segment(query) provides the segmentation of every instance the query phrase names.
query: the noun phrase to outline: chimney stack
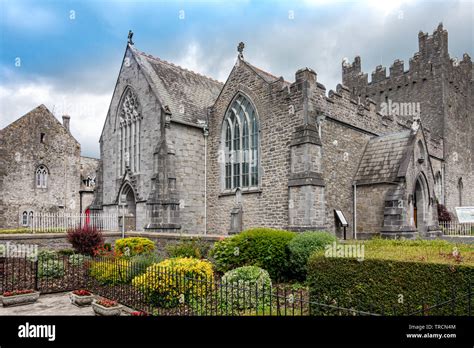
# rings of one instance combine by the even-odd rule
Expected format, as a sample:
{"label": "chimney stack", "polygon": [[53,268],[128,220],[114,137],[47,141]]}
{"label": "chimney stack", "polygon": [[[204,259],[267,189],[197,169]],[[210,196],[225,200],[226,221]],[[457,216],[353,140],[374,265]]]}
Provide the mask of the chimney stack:
{"label": "chimney stack", "polygon": [[69,133],[70,131],[70,116],[68,115],[63,115],[62,117],[63,121],[63,125]]}

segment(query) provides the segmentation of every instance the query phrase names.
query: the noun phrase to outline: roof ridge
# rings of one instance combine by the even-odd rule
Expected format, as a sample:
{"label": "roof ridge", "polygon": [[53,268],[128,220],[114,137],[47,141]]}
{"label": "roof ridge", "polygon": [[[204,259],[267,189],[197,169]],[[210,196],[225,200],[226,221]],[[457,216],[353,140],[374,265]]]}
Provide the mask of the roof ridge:
{"label": "roof ridge", "polygon": [[186,68],[168,61],[144,52],[134,48],[137,52],[138,53],[146,57],[157,61],[166,64],[180,69],[191,73],[201,77],[203,77],[213,82],[220,83],[218,84],[223,84],[223,83],[211,77],[205,75]]}
{"label": "roof ridge", "polygon": [[[252,64],[251,63],[244,60],[242,61],[254,69],[257,70],[257,73],[260,72],[268,75],[278,80],[281,77],[278,77],[275,75],[260,68]],[[284,79],[282,80],[286,82]]]}

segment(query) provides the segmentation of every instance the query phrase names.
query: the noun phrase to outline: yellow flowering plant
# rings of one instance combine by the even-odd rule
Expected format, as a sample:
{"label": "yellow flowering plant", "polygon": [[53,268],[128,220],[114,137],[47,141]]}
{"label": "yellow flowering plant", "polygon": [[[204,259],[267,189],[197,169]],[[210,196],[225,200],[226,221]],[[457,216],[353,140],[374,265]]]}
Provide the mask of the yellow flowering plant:
{"label": "yellow flowering plant", "polygon": [[213,271],[212,264],[208,261],[188,257],[167,259],[159,263],[153,264],[146,269],[146,272],[136,277],[132,280],[132,284],[143,292],[148,300],[153,304],[166,308],[174,307],[181,303],[187,303],[193,298],[205,296],[212,288],[213,280]]}

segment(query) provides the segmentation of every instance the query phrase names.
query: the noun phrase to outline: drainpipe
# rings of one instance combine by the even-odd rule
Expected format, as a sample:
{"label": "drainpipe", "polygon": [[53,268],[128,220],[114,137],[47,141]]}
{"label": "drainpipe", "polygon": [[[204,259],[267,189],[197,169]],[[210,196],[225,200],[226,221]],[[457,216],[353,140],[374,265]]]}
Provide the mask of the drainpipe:
{"label": "drainpipe", "polygon": [[357,213],[356,209],[357,199],[357,190],[355,182],[353,185],[354,192],[353,190],[353,233],[354,239],[357,239]]}
{"label": "drainpipe", "polygon": [[206,236],[207,232],[207,140],[209,132],[207,123],[203,128],[204,142],[205,147],[204,170],[205,177],[204,178],[204,220],[205,228],[204,233]]}

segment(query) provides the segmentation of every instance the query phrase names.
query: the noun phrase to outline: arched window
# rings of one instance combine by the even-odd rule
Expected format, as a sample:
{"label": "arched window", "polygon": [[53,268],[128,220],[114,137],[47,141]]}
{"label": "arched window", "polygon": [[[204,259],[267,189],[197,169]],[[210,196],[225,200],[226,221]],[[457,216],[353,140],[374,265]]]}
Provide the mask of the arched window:
{"label": "arched window", "polygon": [[47,188],[48,176],[48,170],[46,166],[42,165],[38,166],[35,173],[36,179],[36,187],[39,188]]}
{"label": "arched window", "polygon": [[258,144],[259,130],[257,116],[255,109],[250,101],[240,93],[227,111],[223,125],[223,129],[225,161],[224,171],[225,175],[224,182],[224,188],[228,190],[232,189],[258,187],[258,175],[259,157]]}
{"label": "arched window", "polygon": [[132,172],[138,172],[140,169],[140,137],[141,121],[142,117],[140,111],[138,99],[136,95],[129,86],[123,94],[119,108],[120,131],[118,134],[120,147],[119,151],[120,155],[119,163],[120,161],[120,176],[124,172],[126,167],[129,167]]}
{"label": "arched window", "polygon": [[459,206],[462,206],[463,187],[463,182],[462,178],[459,178],[458,182],[458,186],[459,202]]}
{"label": "arched window", "polygon": [[31,226],[33,225],[33,220],[34,214],[33,216],[33,211],[30,211],[28,215],[28,225]]}
{"label": "arched window", "polygon": [[25,210],[22,214],[22,225],[24,226],[28,226],[28,212],[26,211]]}

